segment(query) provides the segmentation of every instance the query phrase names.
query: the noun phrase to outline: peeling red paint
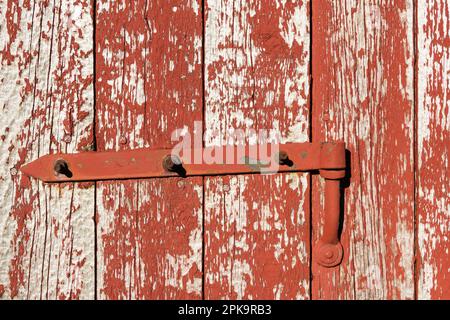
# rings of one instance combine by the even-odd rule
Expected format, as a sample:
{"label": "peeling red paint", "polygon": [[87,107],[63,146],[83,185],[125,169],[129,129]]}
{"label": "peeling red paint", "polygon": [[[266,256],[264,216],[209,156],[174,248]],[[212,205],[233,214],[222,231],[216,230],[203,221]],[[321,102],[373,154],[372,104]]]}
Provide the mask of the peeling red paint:
{"label": "peeling red paint", "polygon": [[[5,223],[0,226],[4,231],[3,235],[10,243],[10,248],[1,259],[8,262],[0,271],[3,292],[10,298],[28,299],[47,298],[53,293],[52,275],[58,272],[53,262],[51,250],[60,250],[59,255],[65,257],[67,252],[63,252],[66,248],[77,247],[71,234],[65,234],[59,239],[51,238],[47,229],[51,224],[47,219],[52,215],[58,217],[58,224],[65,214],[71,215],[73,209],[80,210],[77,206],[68,205],[69,212],[64,212],[63,204],[50,208],[55,198],[61,196],[61,201],[67,201],[67,196],[62,196],[63,191],[59,186],[48,187],[32,181],[17,171],[24,163],[44,153],[75,149],[55,138],[64,122],[60,117],[69,106],[87,119],[84,109],[89,106],[84,99],[92,86],[92,72],[89,72],[88,57],[81,58],[80,40],[72,35],[74,31],[81,32],[89,31],[83,24],[87,15],[80,10],[78,25],[67,25],[66,20],[76,8],[70,3],[55,3],[48,1],[41,1],[32,4],[28,1],[7,0],[0,4],[0,11],[5,13],[5,27],[8,35],[2,39],[0,51],[0,63],[5,73],[0,72],[0,90],[9,93],[2,108],[14,121],[9,122],[9,127],[1,128],[4,151],[8,153],[4,166],[11,170],[8,179],[0,180],[0,190],[11,193],[7,204],[0,207],[1,214],[7,214],[8,219],[2,219]],[[71,282],[71,290],[78,291],[77,286],[83,287],[82,266],[74,259],[74,265],[61,265],[61,270],[70,269],[70,276],[65,281]],[[92,141],[92,128],[83,128],[82,120],[72,123],[80,140],[90,135]],[[77,186],[71,186],[66,189],[77,193]],[[82,227],[82,220],[78,220],[80,224],[77,228]],[[66,290],[67,282],[62,289]]]}
{"label": "peeling red paint", "polygon": [[[216,22],[218,27],[228,25],[229,31],[236,27],[243,36],[235,36],[233,32],[222,37],[223,30],[206,30],[217,43],[209,44],[206,38],[206,52],[213,49],[223,53],[223,55],[212,52],[206,58],[206,66],[208,83],[206,95],[211,97],[208,113],[218,115],[220,122],[210,125],[207,129],[214,130],[220,128],[220,132],[229,128],[250,129],[272,129],[275,119],[282,134],[286,136],[290,133],[293,120],[297,119],[300,128],[296,128],[298,135],[305,134],[308,130],[309,109],[307,105],[309,97],[307,74],[299,74],[302,66],[308,66],[309,57],[302,38],[300,21],[308,21],[307,12],[308,3],[291,2],[281,5],[271,2],[256,2],[252,4],[242,4],[242,8],[235,8],[231,15],[225,12],[225,6],[233,7],[232,3],[226,3],[221,14]],[[221,10],[217,7],[212,9],[206,0],[205,19],[207,25],[213,10]],[[243,81],[239,85],[231,80],[234,75]],[[297,97],[298,93],[306,102],[300,102],[298,98],[290,100],[290,96]],[[242,113],[241,117],[234,117],[232,113]],[[227,114],[223,109],[223,104],[227,104]],[[211,6],[216,6],[215,2],[211,0]],[[227,86],[221,86],[225,81]]]}
{"label": "peeling red paint", "polygon": [[306,196],[309,192],[307,183],[307,174],[278,174],[274,176],[265,175],[261,176],[209,177],[205,182],[205,299],[304,299],[309,297],[309,200]]}
{"label": "peeling red paint", "polygon": [[417,72],[420,76],[417,80],[417,125],[418,137],[416,189],[417,195],[417,281],[418,299],[450,299],[450,243],[448,238],[450,231],[450,171],[448,167],[448,160],[450,156],[450,69],[448,65],[450,58],[450,7],[448,1],[437,0],[418,3],[418,16],[417,20],[418,38],[417,48],[418,52]]}
{"label": "peeling red paint", "polygon": [[[110,299],[172,299],[176,298],[199,299],[201,292],[197,291],[202,287],[190,288],[195,282],[201,285],[201,220],[198,216],[201,212],[201,200],[193,189],[202,183],[202,178],[191,178],[181,193],[177,185],[178,178],[169,178],[164,182],[156,179],[137,182],[131,181],[124,182],[119,185],[115,182],[101,183],[99,198],[104,200],[99,215],[115,215],[108,224],[101,223],[107,218],[100,216],[100,226],[101,237],[98,241],[101,245],[102,269],[100,295]],[[200,238],[196,240],[191,237],[196,235]],[[197,246],[197,252],[193,246]]]}
{"label": "peeling red paint", "polygon": [[[344,3],[322,0],[313,2],[312,13],[313,33],[313,59],[312,63],[313,89],[313,139],[323,140],[330,139],[344,139],[351,154],[351,169],[348,186],[345,190],[343,230],[341,239],[344,249],[344,260],[339,268],[327,269],[313,265],[313,299],[414,299],[414,265],[413,248],[414,230],[413,111],[413,61],[412,25],[408,25],[408,15],[412,20],[413,8],[412,1],[396,1],[394,5],[375,1]],[[323,187],[321,181],[315,180],[313,187],[313,226],[320,226],[323,220],[321,191]],[[314,228],[313,238],[316,242],[321,230]],[[329,115],[327,121],[322,120],[325,113]]]}
{"label": "peeling red paint", "polygon": [[194,7],[202,8],[198,0],[191,1],[189,6],[184,1],[146,1],[142,0],[124,4],[113,1],[104,0],[97,3],[99,10],[97,17],[97,33],[102,35],[97,42],[97,100],[99,129],[97,133],[98,150],[111,149],[110,141],[117,136],[126,136],[130,142],[126,145],[112,145],[112,148],[129,148],[144,147],[160,148],[173,146],[170,140],[172,131],[185,125],[190,127],[195,120],[202,121],[201,49],[202,23],[201,11],[195,12]]}
{"label": "peeling red paint", "polygon": [[[201,60],[202,26],[201,1],[138,1],[122,3],[110,0],[97,1],[97,22],[96,26],[97,38],[96,66],[97,110],[97,135],[98,151],[145,147],[158,148],[167,148],[173,145],[170,138],[172,131],[185,126],[192,131],[194,120],[202,120],[202,71]],[[181,192],[176,178],[134,181],[97,183],[98,220],[98,294],[100,298],[121,299],[173,299],[177,298],[196,299],[201,298],[201,198],[202,178],[183,179],[185,186]]]}
{"label": "peeling red paint", "polygon": [[[243,2],[225,1],[205,1],[205,68],[206,72],[205,95],[205,129],[219,133],[227,138],[230,129],[279,129],[283,139],[292,142],[308,141],[309,119],[309,46],[308,1],[280,3],[264,1]],[[205,299],[309,299],[309,187],[307,174],[280,174],[274,175],[227,177],[210,177],[205,180]]]}
{"label": "peeling red paint", "polygon": [[[13,120],[0,130],[1,150],[6,156],[0,178],[0,191],[11,196],[0,206],[1,224],[10,246],[2,259],[7,264],[0,267],[0,298],[78,299],[94,296],[94,266],[98,275],[97,293],[100,298],[174,299],[222,298],[405,299],[444,299],[450,297],[449,284],[448,203],[449,111],[450,8],[446,0],[418,1],[290,1],[286,2],[213,0],[128,1],[98,0],[95,18],[92,0],[61,1],[4,0],[0,5],[2,32],[0,55],[0,91],[8,94],[0,107]],[[92,183],[45,185],[25,177],[18,171],[24,164],[48,153],[83,151],[170,147],[172,130],[184,127],[192,132],[194,120],[204,120],[204,128],[224,133],[231,128],[271,129],[274,125],[288,142],[344,140],[349,147],[351,168],[345,190],[342,240],[345,255],[341,268],[321,269],[309,251],[323,231],[323,183],[300,174],[148,180]],[[85,25],[86,17],[96,19],[96,53],[92,49],[93,20]],[[97,253],[94,252],[94,222],[97,226]],[[310,23],[312,27],[312,62],[309,53]],[[94,138],[93,99],[97,105]],[[309,94],[310,78],[314,80],[312,99]],[[91,65],[96,54],[96,80]],[[80,236],[93,240],[80,245]],[[412,80],[415,60],[417,82]],[[97,189],[97,209],[92,206]]]}

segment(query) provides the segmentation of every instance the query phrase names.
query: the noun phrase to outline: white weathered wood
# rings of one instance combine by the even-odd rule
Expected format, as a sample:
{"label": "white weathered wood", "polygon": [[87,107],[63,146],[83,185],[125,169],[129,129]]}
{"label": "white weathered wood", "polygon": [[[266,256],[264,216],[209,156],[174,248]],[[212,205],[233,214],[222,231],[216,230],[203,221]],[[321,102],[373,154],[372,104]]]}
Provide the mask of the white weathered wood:
{"label": "white weathered wood", "polygon": [[94,298],[94,184],[56,185],[45,185],[22,175],[18,170],[20,166],[45,154],[58,151],[73,152],[90,149],[92,145],[93,101],[93,83],[92,32],[91,1],[37,1],[1,0],[0,7],[0,108],[2,114],[0,121],[0,286],[2,298],[39,299]]}

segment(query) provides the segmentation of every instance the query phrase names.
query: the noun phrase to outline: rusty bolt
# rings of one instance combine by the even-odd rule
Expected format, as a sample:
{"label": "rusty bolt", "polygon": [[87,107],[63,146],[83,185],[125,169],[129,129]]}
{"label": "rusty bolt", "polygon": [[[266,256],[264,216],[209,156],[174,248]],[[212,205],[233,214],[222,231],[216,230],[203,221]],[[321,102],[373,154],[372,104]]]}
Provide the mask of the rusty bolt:
{"label": "rusty bolt", "polygon": [[172,172],[176,172],[178,169],[182,167],[182,162],[180,158],[178,156],[174,155],[168,155],[166,156],[165,156],[162,163],[163,167],[166,171]]}
{"label": "rusty bolt", "polygon": [[285,165],[291,167],[293,164],[292,160],[290,160],[287,152],[285,151],[279,151],[276,158],[278,161],[279,165]]}
{"label": "rusty bolt", "polygon": [[287,152],[283,151],[280,151],[278,154],[278,161],[280,165],[286,164],[288,162],[289,158]]}
{"label": "rusty bolt", "polygon": [[284,162],[288,160],[289,157],[288,156],[287,152],[283,151],[280,151],[278,154],[278,158],[280,162]]}
{"label": "rusty bolt", "polygon": [[54,167],[55,175],[57,175],[61,174],[66,176],[69,177],[72,175],[69,169],[68,163],[64,160],[62,159],[60,159],[55,162]]}

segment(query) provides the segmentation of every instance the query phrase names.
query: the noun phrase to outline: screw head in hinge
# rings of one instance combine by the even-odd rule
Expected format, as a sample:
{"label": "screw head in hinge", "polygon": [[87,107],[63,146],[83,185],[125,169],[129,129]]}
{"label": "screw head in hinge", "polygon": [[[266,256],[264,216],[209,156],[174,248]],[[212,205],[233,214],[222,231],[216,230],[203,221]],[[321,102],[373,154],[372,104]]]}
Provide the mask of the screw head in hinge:
{"label": "screw head in hinge", "polygon": [[167,155],[163,158],[162,165],[165,171],[177,173],[178,175],[182,177],[186,177],[186,171],[183,167],[181,159],[178,156],[174,155]]}
{"label": "screw head in hinge", "polygon": [[162,165],[164,169],[165,170],[171,172],[178,172],[182,167],[182,162],[180,158],[178,156],[174,155],[167,155],[163,158]]}
{"label": "screw head in hinge", "polygon": [[282,150],[277,153],[276,158],[277,159],[279,164],[282,165],[292,166],[293,164],[292,160],[290,160],[287,152]]}
{"label": "screw head in hinge", "polygon": [[54,166],[54,171],[56,176],[63,175],[69,178],[73,177],[72,176],[72,172],[70,171],[68,163],[63,159],[59,159],[55,161]]}

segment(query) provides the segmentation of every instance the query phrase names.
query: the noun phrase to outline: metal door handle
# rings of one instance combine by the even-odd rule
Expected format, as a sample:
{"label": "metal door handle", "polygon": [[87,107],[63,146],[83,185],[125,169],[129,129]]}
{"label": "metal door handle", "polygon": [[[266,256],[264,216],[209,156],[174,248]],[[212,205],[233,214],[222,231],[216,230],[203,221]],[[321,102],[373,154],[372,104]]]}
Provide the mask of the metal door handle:
{"label": "metal door handle", "polygon": [[[325,267],[332,267],[337,265],[342,261],[343,250],[338,238],[338,232],[340,212],[340,181],[345,175],[345,146],[343,142],[326,142],[322,143],[291,143],[277,145],[279,152],[271,156],[261,157],[256,160],[248,148],[244,147],[245,153],[239,163],[226,163],[212,164],[204,162],[196,163],[184,162],[184,158],[171,155],[171,149],[162,149],[156,150],[142,149],[112,152],[89,152],[74,154],[54,154],[44,156],[22,167],[21,171],[25,174],[42,180],[46,182],[93,181],[100,180],[144,178],[179,176],[205,176],[229,174],[243,174],[270,173],[269,163],[275,161],[280,165],[275,172],[297,172],[319,170],[320,174],[325,180],[325,213],[324,232],[314,251],[318,263]],[[215,151],[219,153],[235,155],[239,153],[238,146],[224,146]],[[197,152],[203,153],[205,149],[189,149],[186,154],[191,155]],[[256,146],[273,150],[272,144]]]}

